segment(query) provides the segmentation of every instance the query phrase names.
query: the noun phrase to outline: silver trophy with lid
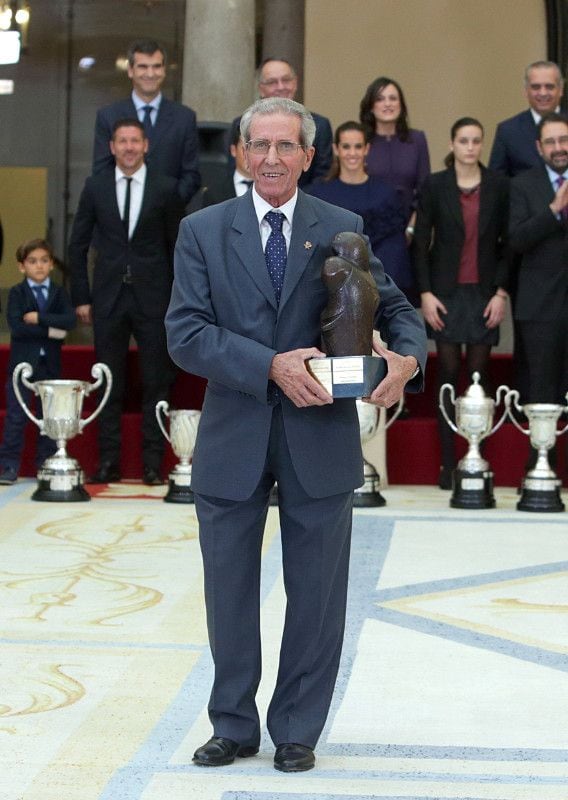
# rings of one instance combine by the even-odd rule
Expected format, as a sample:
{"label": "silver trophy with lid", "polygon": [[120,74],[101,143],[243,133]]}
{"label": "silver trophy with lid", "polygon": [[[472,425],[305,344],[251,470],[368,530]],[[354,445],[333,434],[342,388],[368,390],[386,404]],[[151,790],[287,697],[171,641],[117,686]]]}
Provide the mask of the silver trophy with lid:
{"label": "silver trophy with lid", "polygon": [[[504,385],[499,386],[495,400],[485,395],[478,372],[474,372],[472,376],[473,383],[469,386],[464,395],[456,400],[453,385],[446,383],[440,388],[439,399],[439,408],[444,418],[453,431],[464,437],[469,443],[468,452],[458,463],[453,473],[453,490],[450,502],[451,507],[475,509],[490,508],[496,506],[493,491],[493,473],[488,462],[480,453],[480,443],[499,429],[507,416],[506,406],[498,422],[493,426],[493,421],[495,408],[508,393],[510,389]],[[444,400],[447,391],[455,411],[455,424],[449,417]]]}

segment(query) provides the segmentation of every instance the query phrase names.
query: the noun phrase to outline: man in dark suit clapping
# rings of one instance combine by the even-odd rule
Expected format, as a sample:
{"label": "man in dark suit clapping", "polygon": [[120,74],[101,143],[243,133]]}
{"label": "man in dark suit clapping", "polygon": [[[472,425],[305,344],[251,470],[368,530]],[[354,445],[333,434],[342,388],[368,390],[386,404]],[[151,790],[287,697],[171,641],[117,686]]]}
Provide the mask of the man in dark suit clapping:
{"label": "man in dark suit clapping", "polygon": [[99,110],[96,116],[93,162],[93,175],[114,163],[109,146],[113,127],[117,120],[127,118],[137,118],[144,126],[148,140],[147,164],[156,172],[160,172],[176,179],[178,193],[187,204],[200,186],[200,176],[198,166],[198,139],[195,112],[188,107],[169,100],[161,94],[161,88],[166,76],[166,54],[164,48],[153,40],[138,40],[131,45],[128,54],[128,75],[132,82],[133,90],[130,97],[107,106]]}
{"label": "man in dark suit clapping", "polygon": [[[137,341],[143,390],[142,403],[142,442],[145,484],[161,484],[160,467],[165,443],[155,418],[155,406],[158,400],[167,399],[174,376],[174,369],[167,352],[164,321],[171,290],[173,249],[184,205],[176,192],[176,179],[156,172],[143,161],[149,145],[142,125],[136,118],[116,122],[109,146],[117,164],[87,179],[75,218],[70,241],[71,293],[79,321],[93,325],[96,358],[108,364],[113,374],[113,385],[109,400],[99,416],[99,448],[100,466],[90,482],[103,483],[120,480],[120,421],[125,383],[126,361],[131,333]],[[87,253],[92,242],[96,245],[96,257],[91,287],[87,267]]]}
{"label": "man in dark suit clapping", "polygon": [[511,184],[511,215],[509,235],[510,245],[521,257],[516,304],[514,312],[526,353],[528,370],[528,402],[563,403],[568,386],[568,232],[567,224],[568,204],[568,119],[554,112],[543,117],[538,128],[538,147],[540,161],[538,165],[516,177]]}

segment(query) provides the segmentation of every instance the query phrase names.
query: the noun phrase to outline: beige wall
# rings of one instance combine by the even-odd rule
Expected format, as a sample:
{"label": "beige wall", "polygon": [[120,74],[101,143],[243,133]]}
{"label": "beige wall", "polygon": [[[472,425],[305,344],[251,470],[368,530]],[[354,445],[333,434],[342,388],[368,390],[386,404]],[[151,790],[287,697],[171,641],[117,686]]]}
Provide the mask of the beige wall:
{"label": "beige wall", "polygon": [[10,287],[22,279],[15,258],[16,248],[26,240],[45,237],[47,221],[46,201],[47,169],[40,167],[0,167],[0,205],[4,237],[4,252],[0,272],[0,287],[5,288]]}
{"label": "beige wall", "polygon": [[347,119],[358,118],[359,103],[366,87],[374,78],[384,74],[397,80],[405,92],[412,126],[426,131],[430,146],[433,171],[441,168],[449,137],[449,128],[456,119],[465,115],[478,117],[486,129],[485,157],[488,158],[496,122],[524,109],[523,72],[526,63],[546,57],[546,27],[544,2],[540,0],[478,0],[474,3],[463,3],[458,0],[350,0],[346,4],[324,0],[306,0],[305,102],[307,106],[329,117],[334,127]]}

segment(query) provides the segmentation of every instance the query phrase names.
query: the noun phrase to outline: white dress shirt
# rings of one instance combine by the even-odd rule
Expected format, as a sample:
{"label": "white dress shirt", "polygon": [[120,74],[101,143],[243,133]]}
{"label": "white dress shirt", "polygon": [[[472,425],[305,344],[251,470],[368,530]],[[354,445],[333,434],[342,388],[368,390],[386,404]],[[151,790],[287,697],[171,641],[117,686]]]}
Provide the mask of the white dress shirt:
{"label": "white dress shirt", "polygon": [[235,195],[239,197],[246,193],[251,186],[252,180],[241,173],[235,169],[233,175],[233,184],[234,182]]}
{"label": "white dress shirt", "polygon": [[270,224],[264,217],[269,211],[280,212],[284,215],[282,230],[286,243],[287,250],[289,250],[292,228],[292,221],[298,194],[297,188],[292,198],[276,209],[260,196],[253,185],[252,190],[252,194],[255,211],[258,219],[263,251],[272,230]]}
{"label": "white dress shirt", "polygon": [[143,199],[145,181],[147,172],[147,168],[144,163],[133,175],[127,176],[117,167],[115,167],[116,194],[118,207],[121,219],[123,218],[127,184],[126,177],[132,177],[130,199],[129,230],[129,239],[131,238],[139,218]]}

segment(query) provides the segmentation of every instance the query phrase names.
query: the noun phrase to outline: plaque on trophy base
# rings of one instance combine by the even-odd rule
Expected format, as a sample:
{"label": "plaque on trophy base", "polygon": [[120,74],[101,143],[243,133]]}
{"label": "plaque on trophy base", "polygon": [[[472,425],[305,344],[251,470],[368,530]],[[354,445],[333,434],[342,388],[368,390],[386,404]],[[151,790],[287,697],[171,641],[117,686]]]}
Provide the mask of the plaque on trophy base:
{"label": "plaque on trophy base", "polygon": [[471,509],[495,508],[495,500],[493,490],[493,475],[486,461],[486,468],[470,472],[460,468],[461,460],[453,473],[453,490],[449,505],[454,508]]}
{"label": "plaque on trophy base", "polygon": [[37,474],[38,485],[31,497],[32,500],[48,502],[78,502],[90,500],[90,495],[83,486],[84,474],[78,462],[66,454],[57,454],[47,458],[42,465]]}
{"label": "plaque on trophy base", "polygon": [[352,398],[369,396],[386,375],[387,370],[386,363],[383,358],[364,355],[357,356],[336,356],[308,359],[307,365],[310,372],[333,398]]}
{"label": "plaque on trophy base", "polygon": [[536,475],[536,470],[531,470],[523,480],[521,487],[521,496],[516,506],[517,510],[535,512],[561,512],[565,510],[565,505],[561,499],[560,493],[561,489],[561,481],[555,477]]}
{"label": "plaque on trophy base", "polygon": [[[90,496],[83,486],[84,474],[76,459],[69,457],[66,450],[66,443],[96,418],[107,401],[112,385],[112,375],[108,366],[102,363],[96,363],[91,370],[91,375],[97,380],[92,384],[79,380],[49,379],[31,383],[29,379],[33,373],[32,366],[26,362],[21,362],[15,367],[13,375],[13,386],[16,397],[29,419],[37,425],[41,435],[46,435],[57,442],[57,452],[45,460],[38,472],[38,487],[32,495],[32,500],[52,502],[82,502],[90,500]],[[101,386],[103,379],[107,381],[104,393],[97,408],[86,420],[81,419],[83,399]],[[37,419],[27,407],[20,391],[19,384],[20,379],[25,387],[40,397],[42,409],[42,419]]]}

